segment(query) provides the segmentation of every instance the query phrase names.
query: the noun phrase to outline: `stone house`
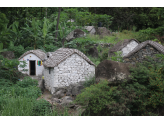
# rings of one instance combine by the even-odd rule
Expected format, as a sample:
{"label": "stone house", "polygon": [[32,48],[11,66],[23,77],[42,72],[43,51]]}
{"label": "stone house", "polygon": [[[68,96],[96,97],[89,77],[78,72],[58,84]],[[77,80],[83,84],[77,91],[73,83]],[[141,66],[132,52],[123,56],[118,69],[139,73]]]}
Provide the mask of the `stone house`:
{"label": "stone house", "polygon": [[125,56],[123,58],[125,63],[130,63],[134,64],[140,62],[138,63],[142,63],[145,59],[146,56],[150,56],[150,57],[154,58],[154,61],[155,59],[157,63],[159,61],[157,60],[159,59],[155,58],[155,54],[164,54],[164,46],[156,42],[149,40],[141,43]]}
{"label": "stone house", "polygon": [[126,55],[136,47],[139,43],[140,42],[135,39],[126,39],[122,41],[121,41],[116,44],[111,48],[110,48],[108,53],[108,57],[114,56],[115,55],[114,52],[116,52],[121,51],[122,55],[123,58],[125,55]]}
{"label": "stone house", "polygon": [[41,50],[37,49],[38,50],[31,50],[26,52],[17,59],[20,61],[25,61],[27,64],[28,65],[24,68],[28,70],[27,71],[23,71],[23,69],[19,66],[18,65],[18,70],[25,74],[39,76],[37,75],[42,75],[44,69],[43,62],[44,58],[45,60],[46,53]]}
{"label": "stone house", "polygon": [[77,83],[83,81],[85,81],[85,78],[88,78],[95,75],[95,66],[93,62],[85,55],[83,53],[76,49],[62,48],[61,48],[53,52],[49,52],[47,53],[47,57],[44,63],[43,62],[44,68],[44,73],[45,87],[53,94],[56,90],[56,88],[69,86],[71,84]]}

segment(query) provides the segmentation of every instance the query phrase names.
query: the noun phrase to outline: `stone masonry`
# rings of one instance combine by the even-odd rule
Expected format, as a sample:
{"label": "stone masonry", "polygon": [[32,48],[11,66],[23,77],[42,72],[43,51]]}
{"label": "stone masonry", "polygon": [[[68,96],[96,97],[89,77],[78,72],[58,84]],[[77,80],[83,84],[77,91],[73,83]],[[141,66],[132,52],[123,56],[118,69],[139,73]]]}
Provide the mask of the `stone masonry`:
{"label": "stone masonry", "polygon": [[[75,53],[73,54],[63,61],[58,65],[53,68],[45,67],[44,74],[46,83],[45,83],[46,88],[51,91],[52,95],[55,91],[55,88],[61,87],[65,87],[71,85],[69,84],[74,84],[83,81],[85,81],[85,79],[95,75],[95,66],[90,64],[80,56],[77,54]],[[50,72],[49,70],[50,68]]]}
{"label": "stone masonry", "polygon": [[151,57],[155,59],[153,60],[157,60],[155,61],[159,60],[155,58],[155,53],[156,54],[160,54],[160,52],[155,48],[150,45],[147,45],[141,49],[140,50],[136,52],[132,55],[129,57],[124,58],[124,62],[126,63],[130,63],[134,64],[140,62],[138,63],[142,63],[145,59],[146,56],[150,56]]}

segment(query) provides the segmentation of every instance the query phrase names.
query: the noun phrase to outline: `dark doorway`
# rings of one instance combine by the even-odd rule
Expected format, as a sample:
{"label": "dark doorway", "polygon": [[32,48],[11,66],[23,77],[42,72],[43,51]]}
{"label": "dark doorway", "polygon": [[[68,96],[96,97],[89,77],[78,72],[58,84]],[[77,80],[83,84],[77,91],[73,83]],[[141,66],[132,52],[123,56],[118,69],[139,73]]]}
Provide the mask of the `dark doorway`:
{"label": "dark doorway", "polygon": [[30,70],[30,75],[36,75],[36,70],[35,61],[28,61],[31,63],[29,64]]}

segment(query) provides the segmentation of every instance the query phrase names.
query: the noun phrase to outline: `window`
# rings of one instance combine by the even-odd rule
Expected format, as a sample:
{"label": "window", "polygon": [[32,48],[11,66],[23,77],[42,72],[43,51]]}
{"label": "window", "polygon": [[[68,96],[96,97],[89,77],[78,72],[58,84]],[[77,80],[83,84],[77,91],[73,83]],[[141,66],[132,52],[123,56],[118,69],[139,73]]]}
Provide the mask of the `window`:
{"label": "window", "polygon": [[51,74],[51,68],[49,68],[49,74]]}

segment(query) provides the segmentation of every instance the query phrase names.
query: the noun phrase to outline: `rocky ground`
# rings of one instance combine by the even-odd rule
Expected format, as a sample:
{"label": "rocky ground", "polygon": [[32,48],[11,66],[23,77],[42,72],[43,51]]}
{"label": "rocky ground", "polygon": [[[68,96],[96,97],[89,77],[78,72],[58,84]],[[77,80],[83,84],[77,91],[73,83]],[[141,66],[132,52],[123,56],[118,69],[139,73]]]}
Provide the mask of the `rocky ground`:
{"label": "rocky ground", "polygon": [[[59,113],[60,112],[62,115],[65,111],[66,108],[67,110],[69,115],[74,116],[78,116],[82,114],[82,112],[86,109],[83,109],[80,105],[72,104],[70,103],[73,101],[73,97],[64,95],[60,99],[55,97],[55,96],[50,93],[50,91],[46,90],[45,89],[43,93],[37,100],[41,99],[45,99],[47,101],[51,104],[53,108],[57,109]],[[29,76],[33,79],[39,80],[38,81],[38,87],[40,87],[41,83],[40,78],[35,76]]]}

